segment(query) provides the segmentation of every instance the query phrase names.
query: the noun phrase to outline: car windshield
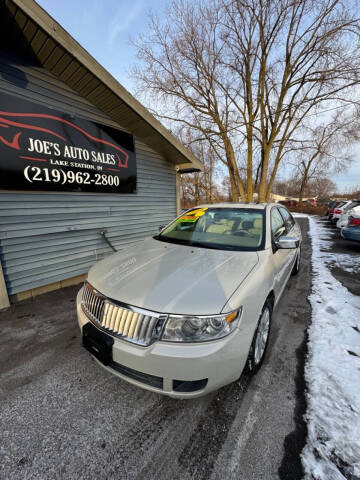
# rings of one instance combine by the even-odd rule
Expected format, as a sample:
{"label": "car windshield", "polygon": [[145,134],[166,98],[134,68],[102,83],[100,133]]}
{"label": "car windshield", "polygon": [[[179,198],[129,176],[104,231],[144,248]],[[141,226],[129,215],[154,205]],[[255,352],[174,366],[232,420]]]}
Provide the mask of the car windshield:
{"label": "car windshield", "polygon": [[217,208],[206,207],[202,208],[196,208],[186,212],[173,222],[158,235],[154,238],[162,241],[206,248],[212,248],[226,250],[254,251],[263,249],[265,237],[264,232],[264,210],[260,209],[240,208]]}

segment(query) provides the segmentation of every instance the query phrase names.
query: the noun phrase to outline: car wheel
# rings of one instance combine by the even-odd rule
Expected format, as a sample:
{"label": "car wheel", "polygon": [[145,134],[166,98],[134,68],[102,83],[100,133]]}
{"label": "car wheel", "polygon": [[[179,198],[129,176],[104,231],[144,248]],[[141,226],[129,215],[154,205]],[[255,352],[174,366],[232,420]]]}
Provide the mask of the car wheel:
{"label": "car wheel", "polygon": [[268,343],[271,323],[272,309],[272,305],[270,301],[271,300],[267,300],[262,310],[258,324],[254,334],[245,369],[247,373],[255,374],[260,368],[263,361],[266,350]]}
{"label": "car wheel", "polygon": [[301,248],[299,248],[297,255],[297,257],[293,268],[291,273],[292,275],[296,275],[298,274],[300,269],[301,253]]}

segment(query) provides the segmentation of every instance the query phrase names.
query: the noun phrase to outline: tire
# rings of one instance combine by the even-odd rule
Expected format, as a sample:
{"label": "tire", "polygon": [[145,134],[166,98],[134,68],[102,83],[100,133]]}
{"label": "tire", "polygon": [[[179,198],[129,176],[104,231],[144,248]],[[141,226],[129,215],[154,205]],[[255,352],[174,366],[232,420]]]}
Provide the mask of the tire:
{"label": "tire", "polygon": [[292,270],[291,275],[295,276],[296,275],[298,274],[300,270],[301,254],[301,247],[299,247],[299,251],[298,251],[296,260]]}
{"label": "tire", "polygon": [[271,300],[267,299],[261,313],[256,330],[255,331],[246,363],[245,370],[248,373],[254,374],[258,372],[263,362],[265,354],[268,344],[269,340],[271,323],[272,311],[272,305]]}

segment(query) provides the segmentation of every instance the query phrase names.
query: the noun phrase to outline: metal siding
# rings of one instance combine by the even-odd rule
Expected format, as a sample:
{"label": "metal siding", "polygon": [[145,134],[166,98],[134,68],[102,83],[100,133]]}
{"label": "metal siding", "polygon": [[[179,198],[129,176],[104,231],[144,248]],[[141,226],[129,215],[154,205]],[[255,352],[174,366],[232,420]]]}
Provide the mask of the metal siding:
{"label": "metal siding", "polygon": [[[12,192],[0,191],[0,254],[9,295],[85,273],[93,263],[112,252],[99,234],[100,230],[105,229],[110,240],[117,249],[128,247],[157,231],[158,226],[168,222],[176,215],[176,174],[173,166],[148,146],[136,139],[137,169],[137,193],[133,195],[50,193]],[[112,126],[119,127],[101,111],[42,68],[15,61],[0,55],[0,89],[30,99]],[[24,73],[27,81],[24,89]]]}

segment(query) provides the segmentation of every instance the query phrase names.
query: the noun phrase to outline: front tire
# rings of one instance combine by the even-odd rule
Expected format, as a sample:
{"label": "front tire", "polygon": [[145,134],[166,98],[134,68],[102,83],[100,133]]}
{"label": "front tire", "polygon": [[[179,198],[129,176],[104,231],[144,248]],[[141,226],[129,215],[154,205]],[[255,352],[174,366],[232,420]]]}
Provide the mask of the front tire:
{"label": "front tire", "polygon": [[272,305],[270,300],[268,299],[265,303],[261,313],[257,327],[254,334],[248,357],[246,364],[245,371],[249,373],[254,374],[259,370],[262,364],[268,344],[270,331],[272,311]]}

